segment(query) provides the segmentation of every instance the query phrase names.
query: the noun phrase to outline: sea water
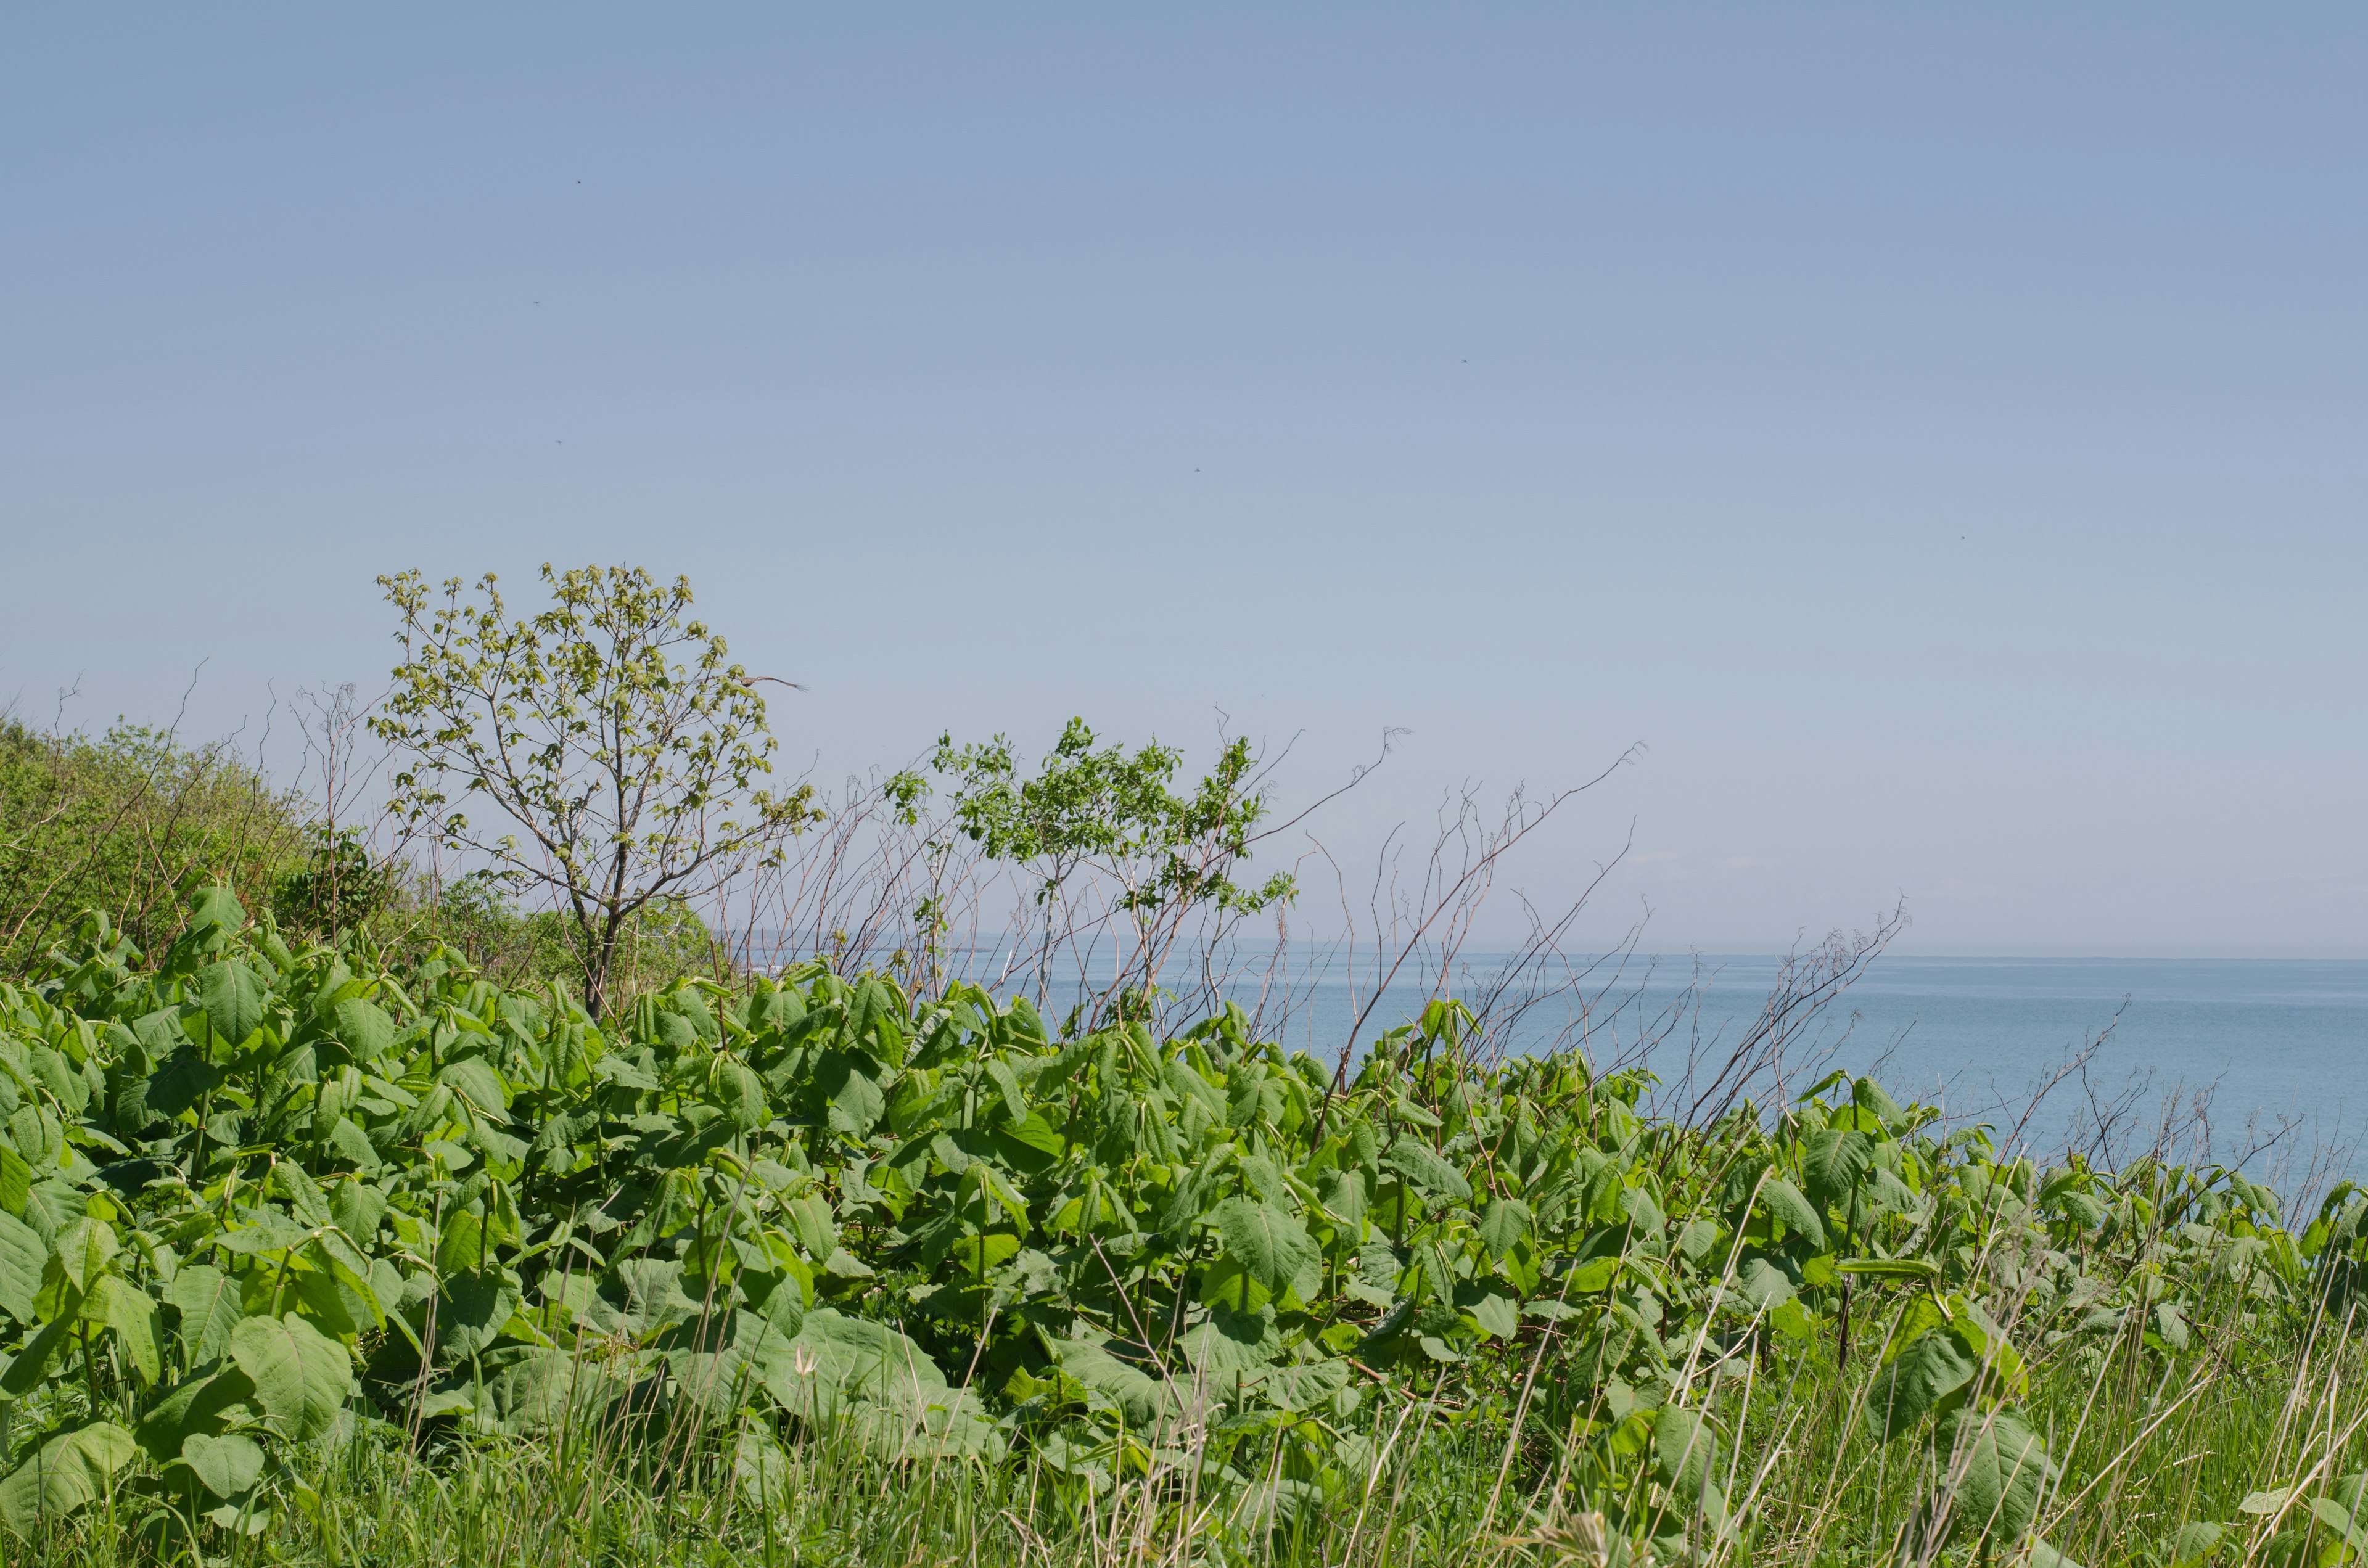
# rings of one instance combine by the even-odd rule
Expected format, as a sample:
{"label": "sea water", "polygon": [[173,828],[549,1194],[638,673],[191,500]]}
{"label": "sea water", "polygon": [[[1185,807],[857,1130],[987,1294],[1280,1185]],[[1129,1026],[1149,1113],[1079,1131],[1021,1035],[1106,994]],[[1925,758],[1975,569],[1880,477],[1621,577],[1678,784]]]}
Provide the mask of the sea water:
{"label": "sea water", "polygon": [[[2340,960],[1941,958],[1879,956],[1793,1045],[1784,1090],[1797,1093],[1829,1068],[1874,1074],[1895,1097],[1939,1106],[1955,1124],[1980,1124],[2046,1158],[2074,1147],[2108,1158],[2144,1147],[2169,1122],[2178,1148],[2297,1184],[2313,1172],[2368,1171],[2353,1154],[2368,1139],[2368,1081],[2355,1076],[2368,1061],[2368,962]],[[1758,956],[1631,958],[1571,994],[1543,1001],[1504,1036],[1514,1051],[1577,1043],[1600,1062],[1631,1062],[1660,1075],[1663,1108],[1691,1096],[1751,1026],[1781,976],[1782,960]],[[1291,1044],[1337,1052],[1358,1013],[1367,1016],[1359,1044],[1417,1013],[1430,988],[1406,979],[1381,989],[1338,965],[1302,973],[1280,1030]],[[1508,962],[1502,956],[1466,956],[1452,989],[1478,995]]]}

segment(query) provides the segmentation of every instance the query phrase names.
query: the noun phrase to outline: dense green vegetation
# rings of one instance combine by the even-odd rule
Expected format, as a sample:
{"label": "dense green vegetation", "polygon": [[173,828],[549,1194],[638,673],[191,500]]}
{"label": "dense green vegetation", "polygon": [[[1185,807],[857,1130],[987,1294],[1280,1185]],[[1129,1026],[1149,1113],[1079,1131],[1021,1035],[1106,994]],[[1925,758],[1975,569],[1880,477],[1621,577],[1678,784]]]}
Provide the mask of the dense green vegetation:
{"label": "dense green vegetation", "polygon": [[[565,915],[519,905],[510,880],[484,870],[440,882],[402,859],[373,851],[355,832],[324,829],[313,802],[271,783],[254,762],[226,744],[190,746],[154,731],[120,725],[101,736],[41,732],[11,721],[0,725],[0,975],[26,976],[95,909],[137,946],[162,950],[185,923],[188,895],[201,885],[222,885],[298,942],[357,930],[391,953],[416,958],[447,947],[503,985],[538,985],[580,973],[579,947]],[[716,947],[707,927],[682,899],[656,898],[622,922],[614,960],[626,995],[717,969]]]}
{"label": "dense green vegetation", "polygon": [[2299,1235],[2281,1228],[2273,1195],[2228,1170],[2036,1165],[1839,1075],[1793,1103],[1689,1127],[1644,1112],[1648,1081],[1565,1056],[1486,1062],[1452,1001],[1373,1039],[1350,1077],[1250,1037],[1231,1010],[1161,1033],[1135,1020],[1055,1039],[1028,1005],[958,985],[931,997],[812,966],[739,986],[688,980],[595,1019],[561,987],[503,989],[450,954],[392,955],[363,933],[304,947],[216,888],[153,956],[98,917],[31,983],[0,989],[1,1519],[45,1561],[616,1562],[1147,1561],[1725,1562],[2349,1561],[2362,1547],[2354,1311],[2368,1198],[2340,1187]]}

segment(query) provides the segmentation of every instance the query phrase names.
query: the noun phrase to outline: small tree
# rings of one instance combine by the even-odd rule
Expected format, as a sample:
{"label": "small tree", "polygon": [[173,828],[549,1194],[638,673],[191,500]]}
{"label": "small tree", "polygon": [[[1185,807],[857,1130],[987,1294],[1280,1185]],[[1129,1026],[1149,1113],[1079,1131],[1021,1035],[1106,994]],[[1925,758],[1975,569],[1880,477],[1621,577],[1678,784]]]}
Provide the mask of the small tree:
{"label": "small tree", "polygon": [[931,767],[954,782],[952,824],[989,858],[1024,869],[1043,922],[1034,955],[1038,996],[1049,997],[1053,960],[1061,941],[1071,881],[1081,871],[1103,880],[1112,913],[1125,919],[1132,940],[1121,946],[1108,999],[1121,1010],[1133,1006],[1154,985],[1195,911],[1212,911],[1222,925],[1290,900],[1296,892],[1293,877],[1281,872],[1252,886],[1235,882],[1233,874],[1264,835],[1254,831],[1269,812],[1264,771],[1245,739],[1227,744],[1211,772],[1180,795],[1171,790],[1183,754],[1153,742],[1130,756],[1121,745],[1097,749],[1094,731],[1074,717],[1033,778],[1022,777],[1013,746],[1006,737],[960,747],[942,735]]}
{"label": "small tree", "polygon": [[[660,897],[696,897],[754,868],[779,863],[785,842],[815,814],[810,786],[779,796],[757,787],[774,747],[754,677],[728,660],[725,640],[683,616],[693,601],[687,577],[664,585],[641,567],[552,569],[541,568],[553,603],[530,619],[511,619],[490,573],[478,585],[482,599],[464,603],[461,579],[448,579],[438,600],[416,571],[378,579],[402,617],[402,661],[373,732],[409,755],[393,785],[394,806],[412,824],[431,830],[447,847],[481,854],[521,884],[542,887],[571,915],[587,1006],[597,1018],[607,1006],[620,940],[635,914]],[[494,833],[472,820],[464,807],[481,795],[522,832]]]}

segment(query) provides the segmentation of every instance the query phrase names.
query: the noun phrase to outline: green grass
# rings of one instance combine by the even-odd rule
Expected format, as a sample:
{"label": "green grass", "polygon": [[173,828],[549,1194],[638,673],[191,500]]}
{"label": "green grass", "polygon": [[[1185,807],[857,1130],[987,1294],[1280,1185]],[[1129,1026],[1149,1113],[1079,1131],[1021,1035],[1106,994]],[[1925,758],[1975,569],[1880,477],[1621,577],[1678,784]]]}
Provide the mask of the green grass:
{"label": "green grass", "polygon": [[[166,1553],[166,1560],[232,1564],[582,1565],[802,1564],[869,1568],[941,1563],[1095,1568],[1190,1562],[1322,1564],[1603,1563],[1577,1498],[1557,1486],[1556,1435],[1471,1415],[1478,1392],[1449,1384],[1381,1406],[1370,1429],[1389,1449],[1348,1497],[1295,1528],[1273,1528],[1236,1494],[1197,1495],[1186,1463],[1089,1497],[1039,1460],[894,1462],[845,1434],[791,1444],[785,1471],[762,1480],[735,1475],[662,1435],[636,1448],[596,1428],[563,1439],[449,1438],[416,1445],[401,1428],[369,1420],[306,1450],[299,1502],[253,1539],[214,1530],[202,1552]],[[2323,1528],[2306,1555],[2271,1548],[2362,1462],[2368,1365],[2358,1338],[2322,1320],[2296,1337],[2214,1329],[2191,1358],[2165,1364],[2134,1342],[2078,1345],[2036,1366],[2025,1403],[2061,1462],[2037,1531],[2074,1562],[2169,1564],[2181,1527],[2203,1520],[2229,1525],[2214,1562],[2355,1562]],[[1842,1372],[1825,1344],[1784,1365],[1762,1369],[1747,1356],[1716,1376],[1703,1407],[1739,1425],[1743,1441],[1720,1460],[1749,1527],[1733,1539],[1698,1542],[1705,1562],[1867,1565],[1900,1562],[1903,1532],[1931,1484],[1930,1460],[1909,1440],[1883,1443],[1870,1435],[1863,1400],[1872,1355]],[[21,1561],[104,1568],[158,1561],[154,1549],[102,1511],[40,1533]],[[2282,1516],[2242,1512],[2248,1496],[2294,1484],[2302,1497]],[[1930,1562],[1973,1562],[1970,1549],[1950,1549]]]}

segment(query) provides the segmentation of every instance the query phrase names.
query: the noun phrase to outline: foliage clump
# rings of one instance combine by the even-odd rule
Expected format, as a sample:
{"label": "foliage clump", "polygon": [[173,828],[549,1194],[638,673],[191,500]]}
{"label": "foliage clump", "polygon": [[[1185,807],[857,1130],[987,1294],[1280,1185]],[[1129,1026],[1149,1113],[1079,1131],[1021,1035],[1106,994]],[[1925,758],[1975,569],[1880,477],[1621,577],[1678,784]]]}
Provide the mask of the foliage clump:
{"label": "foliage clump", "polygon": [[[2159,1428],[2167,1390],[2259,1384],[2317,1334],[2340,1351],[2368,1200],[2341,1188],[2301,1237],[2281,1228],[2272,1194],[2226,1169],[2041,1167],[1839,1074],[1781,1109],[1688,1128],[1648,1113],[1642,1074],[1596,1075],[1577,1055],[1481,1061],[1463,1008],[1442,1000],[1376,1041],[1344,1090],[1317,1061],[1254,1039],[1231,1009],[1161,1038],[1134,1019],[1058,1039],[1028,1005],[963,987],[918,1002],[882,978],[806,967],[743,993],[688,981],[597,1019],[566,994],[499,988],[447,952],[393,966],[364,938],[297,948],[216,888],[153,960],[102,917],[39,983],[0,989],[0,1409],[6,1416],[0,1519],[19,1532],[67,1529],[97,1508],[167,1554],[320,1523],[323,1457],[371,1445],[437,1471],[487,1444],[594,1444],[648,1487],[712,1486],[780,1511],[824,1442],[886,1469],[1025,1470],[1028,1531],[1139,1508],[1148,1528],[1340,1561],[1356,1557],[1375,1499],[1406,1495],[1406,1429],[1480,1453],[1464,1543],[1497,1553],[1594,1562],[1996,1559],[2060,1562],[2104,1527],[2098,1487],[2117,1473],[2087,1426]],[[2336,1469],[2349,1432],[2281,1474],[2215,1475],[2157,1525],[2162,1560],[2223,1535],[2284,1562],[2340,1560],[2359,1486]],[[1869,1503],[1844,1516],[1793,1452],[1819,1455]]]}

